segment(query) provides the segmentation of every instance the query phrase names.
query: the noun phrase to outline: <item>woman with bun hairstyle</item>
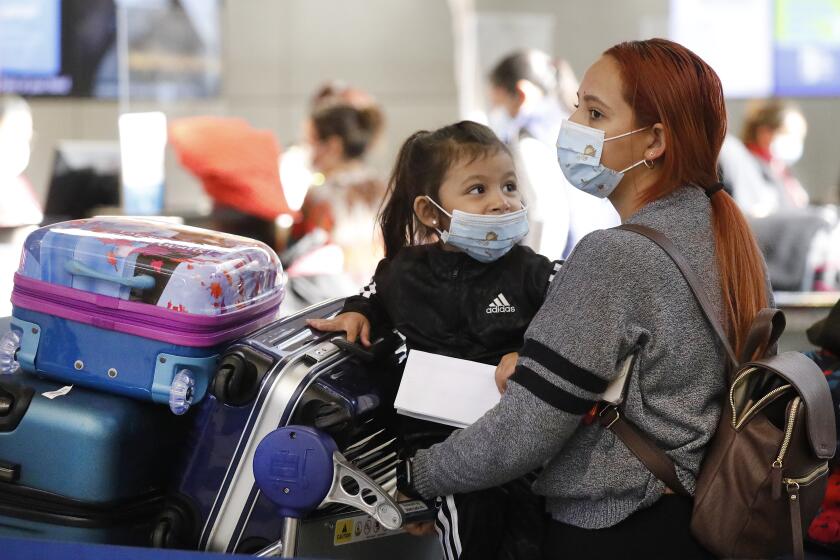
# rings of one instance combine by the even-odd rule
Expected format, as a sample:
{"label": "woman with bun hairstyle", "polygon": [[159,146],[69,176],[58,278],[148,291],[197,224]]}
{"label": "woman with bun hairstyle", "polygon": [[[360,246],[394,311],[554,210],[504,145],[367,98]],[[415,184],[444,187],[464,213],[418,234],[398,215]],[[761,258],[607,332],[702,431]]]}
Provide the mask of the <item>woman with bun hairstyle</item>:
{"label": "woman with bun hairstyle", "polygon": [[385,185],[378,174],[366,164],[365,157],[383,129],[384,118],[380,108],[371,97],[358,90],[347,88],[338,89],[330,87],[321,89],[313,101],[313,109],[306,125],[307,142],[311,148],[312,166],[320,183],[309,188],[301,210],[301,218],[292,229],[292,238],[297,240],[318,230],[326,234],[327,241],[341,247],[344,259],[343,268],[356,286],[361,286],[369,279],[383,254],[381,240],[373,236],[377,212],[385,193]]}

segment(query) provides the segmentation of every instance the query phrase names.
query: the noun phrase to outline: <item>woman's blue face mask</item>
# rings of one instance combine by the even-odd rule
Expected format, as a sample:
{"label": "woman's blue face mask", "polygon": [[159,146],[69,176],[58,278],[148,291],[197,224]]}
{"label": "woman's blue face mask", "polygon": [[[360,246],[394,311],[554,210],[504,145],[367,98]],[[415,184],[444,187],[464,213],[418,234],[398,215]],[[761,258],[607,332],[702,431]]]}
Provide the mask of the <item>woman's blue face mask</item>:
{"label": "woman's blue face mask", "polygon": [[460,249],[476,260],[485,263],[496,261],[506,254],[520,241],[527,235],[529,228],[527,218],[527,208],[504,214],[473,214],[456,210],[451,215],[431,198],[425,197],[451,219],[448,231],[436,230],[444,243],[451,245]]}
{"label": "woman's blue face mask", "polygon": [[562,171],[569,182],[579,190],[600,198],[606,198],[614,191],[626,172],[642,164],[648,165],[644,159],[620,171],[613,170],[600,164],[604,143],[645,130],[650,127],[644,127],[605,139],[605,131],[569,121],[563,120],[556,144],[558,161]]}

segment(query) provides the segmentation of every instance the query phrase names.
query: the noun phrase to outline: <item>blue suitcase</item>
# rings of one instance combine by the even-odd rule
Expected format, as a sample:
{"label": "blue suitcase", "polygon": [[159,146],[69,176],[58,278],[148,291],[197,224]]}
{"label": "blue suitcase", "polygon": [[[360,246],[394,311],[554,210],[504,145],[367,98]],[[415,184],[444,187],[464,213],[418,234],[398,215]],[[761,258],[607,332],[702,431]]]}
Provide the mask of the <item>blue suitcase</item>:
{"label": "blue suitcase", "polygon": [[[338,300],[317,305],[262,329],[227,348],[206,399],[193,410],[192,431],[175,487],[153,533],[154,546],[252,554],[280,538],[282,521],[275,506],[258,491],[253,470],[253,457],[260,442],[276,428],[292,424],[318,427],[330,433],[348,460],[390,492],[395,488],[395,471],[399,442],[392,429],[393,413],[392,401],[398,380],[390,376],[391,361],[398,361],[397,346],[403,342],[394,336],[378,346],[385,358],[371,363],[344,344],[332,342],[336,333],[322,333],[306,328],[305,319],[330,317],[339,311],[344,301]],[[385,530],[372,518],[343,506],[330,506],[301,521],[297,551],[300,556],[327,558],[389,558],[399,556],[405,560],[433,557],[440,550],[435,539],[421,539]]]}
{"label": "blue suitcase", "polygon": [[172,474],[172,467],[188,418],[172,415],[165,408],[135,400],[73,387],[65,395],[61,384],[28,374],[0,377],[0,536],[124,544],[148,544],[151,523],[162,507],[165,488]]}
{"label": "blue suitcase", "polygon": [[148,219],[121,217],[99,217],[50,225],[32,232],[26,240],[12,295],[13,310],[12,327],[0,341],[0,374],[22,369],[66,382],[169,405],[178,415],[203,397],[218,356],[228,343],[273,321],[284,292],[284,277],[279,260],[269,247],[249,239]]}

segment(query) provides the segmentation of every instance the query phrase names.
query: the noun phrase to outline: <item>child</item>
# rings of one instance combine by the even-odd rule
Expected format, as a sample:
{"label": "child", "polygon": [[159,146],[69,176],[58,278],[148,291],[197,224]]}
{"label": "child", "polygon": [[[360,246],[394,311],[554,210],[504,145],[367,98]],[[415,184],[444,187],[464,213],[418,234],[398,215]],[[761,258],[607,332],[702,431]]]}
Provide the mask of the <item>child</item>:
{"label": "child", "polygon": [[[326,331],[345,331],[349,341],[370,345],[371,328],[395,328],[405,336],[407,348],[496,365],[499,390],[514,368],[525,330],[543,302],[550,282],[561,266],[517,243],[528,233],[527,214],[517,185],[512,156],[504,144],[485,126],[467,120],[432,131],[414,133],[402,146],[390,181],[388,197],[379,217],[385,243],[385,257],[378,265],[372,282],[357,296],[348,298],[341,313],[332,319],[308,321],[311,327]],[[507,547],[512,558],[539,558],[541,502],[518,481],[510,486],[443,498],[436,524],[446,558],[495,558]],[[416,422],[411,430],[425,429]],[[508,538],[516,531],[520,538]],[[522,512],[525,502],[529,515]]]}

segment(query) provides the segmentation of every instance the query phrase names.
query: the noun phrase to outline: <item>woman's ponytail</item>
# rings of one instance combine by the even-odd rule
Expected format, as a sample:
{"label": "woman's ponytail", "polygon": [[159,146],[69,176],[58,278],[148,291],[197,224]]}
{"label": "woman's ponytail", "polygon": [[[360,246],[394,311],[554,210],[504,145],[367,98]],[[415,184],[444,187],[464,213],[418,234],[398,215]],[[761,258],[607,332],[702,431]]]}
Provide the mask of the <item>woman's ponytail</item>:
{"label": "woman's ponytail", "polygon": [[714,232],[716,254],[721,285],[722,302],[732,345],[737,355],[740,356],[752,322],[760,310],[768,305],[766,274],[763,257],[748,223],[733,199],[725,192],[719,192],[711,196],[712,210],[712,224]]}

